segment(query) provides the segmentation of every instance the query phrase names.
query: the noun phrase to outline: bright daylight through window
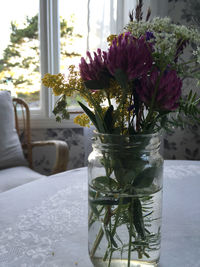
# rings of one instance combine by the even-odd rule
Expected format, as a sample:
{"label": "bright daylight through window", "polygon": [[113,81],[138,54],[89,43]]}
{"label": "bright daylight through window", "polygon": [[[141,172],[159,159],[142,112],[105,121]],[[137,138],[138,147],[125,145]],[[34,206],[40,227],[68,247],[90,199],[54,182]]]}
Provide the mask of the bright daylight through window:
{"label": "bright daylight through window", "polygon": [[[60,72],[68,76],[68,68],[70,65],[74,65],[78,66],[80,62],[80,58],[86,54],[87,46],[87,30],[88,32],[87,23],[87,6],[88,0],[75,0],[69,3],[65,0],[60,0],[59,3],[60,27]],[[81,100],[78,95],[73,98],[67,100],[68,104],[72,110],[79,108],[77,100]]]}
{"label": "bright daylight through window", "polygon": [[[1,16],[2,21],[1,34],[4,38],[0,45],[0,90],[10,90],[12,96],[23,98],[29,105],[32,110],[43,109],[44,105],[53,103],[53,101],[48,101],[48,94],[41,94],[41,77],[44,73],[49,72],[54,73],[60,71],[64,74],[70,64],[78,64],[81,56],[85,54],[87,47],[87,0],[77,0],[70,3],[64,0],[56,1],[47,0],[41,1],[40,6],[38,1],[32,0],[28,1],[24,0],[15,1],[9,0],[5,2],[3,12],[6,16]],[[69,99],[69,105],[74,108],[77,108],[76,100],[80,98],[78,95],[76,99]],[[61,27],[59,32],[60,36],[52,34],[57,25]],[[40,44],[43,50],[49,50],[40,57]],[[59,6],[58,13],[54,10]],[[60,59],[56,51],[56,50],[60,53]],[[39,61],[46,61],[47,64]],[[43,58],[47,55],[48,59]],[[48,9],[43,12],[44,8]],[[52,40],[54,44],[52,48]],[[59,21],[56,20],[58,16]],[[51,99],[51,93],[49,95]]]}
{"label": "bright daylight through window", "polygon": [[[19,97],[23,99],[28,103],[31,110],[31,114],[37,119],[53,117],[52,112],[56,99],[52,94],[50,89],[45,89],[41,82],[41,78],[47,73],[56,74],[59,72],[63,73],[67,78],[68,75],[68,67],[71,65],[79,66],[81,56],[85,57],[87,50],[93,51],[98,47],[104,50],[106,44],[105,39],[111,33],[116,33],[124,27],[120,24],[118,25],[124,4],[118,0],[103,0],[99,1],[93,0],[75,0],[71,1],[61,0],[20,0],[16,1],[8,0],[4,2],[0,17],[2,26],[0,31],[2,38],[0,45],[0,90],[10,90],[12,97]],[[76,100],[81,100],[79,94],[67,99],[70,113],[81,109]],[[117,15],[119,10],[120,16]],[[123,25],[123,18],[121,20]]]}
{"label": "bright daylight through window", "polygon": [[12,0],[8,0],[3,2],[3,6],[1,9],[1,29],[0,31],[2,36],[0,46],[0,89],[11,91],[12,96],[23,98],[29,103],[30,107],[38,107],[40,95],[41,79],[39,63],[39,51],[38,28],[38,16],[39,6],[38,1],[32,0],[27,1],[23,0],[14,1]]}

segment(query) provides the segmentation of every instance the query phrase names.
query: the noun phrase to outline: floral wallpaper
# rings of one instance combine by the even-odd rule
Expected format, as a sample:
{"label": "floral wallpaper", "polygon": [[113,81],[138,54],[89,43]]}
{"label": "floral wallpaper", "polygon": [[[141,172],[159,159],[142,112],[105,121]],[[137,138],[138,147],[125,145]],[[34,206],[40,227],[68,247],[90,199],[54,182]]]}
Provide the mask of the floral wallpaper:
{"label": "floral wallpaper", "polygon": [[[196,160],[200,160],[200,124],[197,124],[188,126],[185,130],[178,129],[174,130],[174,132],[170,134],[165,134],[163,142],[163,154],[165,159],[179,159]],[[200,1],[192,0],[168,0],[169,5],[168,12],[168,16],[170,16],[174,22],[179,23],[192,25],[200,29]],[[190,89],[196,90],[200,97],[200,92],[199,87],[197,88],[195,81],[188,80],[184,82],[184,93],[187,95]]]}

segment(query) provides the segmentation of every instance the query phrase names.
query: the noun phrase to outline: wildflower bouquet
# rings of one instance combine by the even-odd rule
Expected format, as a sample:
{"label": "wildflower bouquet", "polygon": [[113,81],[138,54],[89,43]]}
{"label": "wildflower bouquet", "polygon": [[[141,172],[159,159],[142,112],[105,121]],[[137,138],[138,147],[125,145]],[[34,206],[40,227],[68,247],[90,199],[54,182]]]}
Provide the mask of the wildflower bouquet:
{"label": "wildflower bouquet", "polygon": [[[47,73],[43,79],[43,85],[52,88],[55,95],[61,95],[55,107],[54,112],[57,116],[57,120],[67,118],[66,101],[68,96],[72,96],[77,91],[87,103],[78,102],[85,113],[77,116],[74,121],[82,126],[88,126],[92,123],[96,128],[97,132],[95,137],[94,152],[89,158],[89,202],[90,206],[89,223],[89,248],[91,260],[95,266],[120,266],[119,263],[128,266],[134,266],[142,261],[156,266],[159,258],[160,240],[161,212],[162,168],[163,161],[158,152],[159,143],[157,133],[161,129],[167,129],[173,126],[181,126],[190,121],[200,121],[200,110],[198,106],[200,99],[191,90],[187,97],[183,96],[183,80],[188,77],[200,82],[200,34],[197,30],[183,26],[172,24],[169,18],[155,18],[149,22],[150,11],[148,11],[146,21],[142,21],[142,0],[136,9],[136,19],[130,13],[130,21],[122,34],[109,36],[108,41],[109,46],[107,51],[96,50],[93,56],[87,51],[88,61],[82,57],[78,71],[74,66],[70,66],[67,79],[63,74],[51,75]],[[191,47],[195,48],[193,52],[189,53]]]}
{"label": "wildflower bouquet", "polygon": [[[57,120],[68,118],[67,108],[67,97],[78,92],[88,104],[89,108],[79,102],[86,114],[80,115],[74,121],[82,126],[89,126],[90,121],[94,124],[98,131],[104,133],[110,133],[127,134],[156,132],[162,128],[168,128],[172,125],[178,126],[185,123],[185,120],[200,121],[199,114],[198,104],[200,100],[191,90],[187,97],[183,96],[182,87],[184,78],[195,78],[199,83],[200,79],[200,34],[197,30],[180,25],[172,24],[169,18],[154,18],[151,22],[135,21],[131,21],[125,28],[125,32],[117,36],[112,35],[108,37],[109,46],[108,51],[97,50],[92,58],[91,52],[87,52],[89,63],[82,57],[78,70],[73,66],[69,66],[69,77],[62,74],[52,75],[46,74],[43,79],[43,84],[48,87],[52,88],[55,95],[61,95],[55,106],[54,112],[57,116]],[[195,48],[190,54],[189,45]],[[109,117],[109,123],[105,120]],[[89,110],[90,106],[93,110]],[[176,116],[169,116],[171,114]]]}

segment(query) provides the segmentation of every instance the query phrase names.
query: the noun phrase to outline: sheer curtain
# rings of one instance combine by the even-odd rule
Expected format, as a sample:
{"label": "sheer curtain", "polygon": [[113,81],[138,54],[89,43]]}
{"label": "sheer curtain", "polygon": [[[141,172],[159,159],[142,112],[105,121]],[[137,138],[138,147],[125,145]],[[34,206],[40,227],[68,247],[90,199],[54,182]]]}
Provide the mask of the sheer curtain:
{"label": "sheer curtain", "polygon": [[123,28],[128,21],[129,20],[128,15],[130,10],[134,9],[136,4],[137,0],[125,0],[127,1],[119,0],[88,0],[88,50],[92,51],[98,49],[96,48],[106,49],[107,46],[106,41],[107,36],[111,34],[118,34],[122,32]]}

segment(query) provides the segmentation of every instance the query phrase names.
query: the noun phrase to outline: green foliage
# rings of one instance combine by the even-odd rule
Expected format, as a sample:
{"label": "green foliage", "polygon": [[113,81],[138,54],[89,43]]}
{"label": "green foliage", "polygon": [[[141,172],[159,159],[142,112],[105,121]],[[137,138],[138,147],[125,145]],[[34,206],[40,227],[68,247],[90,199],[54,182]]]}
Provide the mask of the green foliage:
{"label": "green foliage", "polygon": [[73,34],[74,27],[70,26],[69,27],[67,21],[62,18],[61,17],[60,24],[60,32],[61,30],[60,36],[63,37],[71,37]]}
{"label": "green foliage", "polygon": [[113,116],[113,110],[114,110],[112,105],[108,107],[107,111],[106,111],[104,116],[103,119],[95,109],[95,113],[92,112],[92,111],[79,101],[78,102],[79,104],[83,110],[87,115],[90,119],[91,121],[100,133],[112,133],[113,129],[113,123],[114,125]]}
{"label": "green foliage", "polygon": [[11,22],[11,27],[12,31],[10,37],[10,39],[11,43],[16,44],[21,44],[24,42],[24,38],[33,39],[38,39],[38,15],[36,15],[31,18],[27,17],[26,16],[25,26],[23,29],[19,29],[16,24],[17,23]]}
{"label": "green foliage", "polygon": [[159,177],[160,174],[162,170],[161,170],[156,166],[154,167],[148,167],[146,168],[138,174],[133,183],[133,187],[136,188],[142,188],[149,187],[152,183],[155,177]]}
{"label": "green foliage", "polygon": [[145,231],[144,220],[143,222],[142,208],[140,200],[137,198],[136,197],[133,201],[132,205],[130,206],[130,210],[132,214],[133,218],[133,222],[136,229],[136,230],[143,240],[145,240],[145,235],[146,237]]}
{"label": "green foliage", "polygon": [[104,192],[108,191],[109,193],[110,189],[113,193],[116,189],[117,191],[118,186],[117,182],[113,179],[111,177],[103,176],[98,176],[100,177],[96,177],[92,182],[92,186],[93,186],[95,190],[100,190]]}
{"label": "green foliage", "polygon": [[197,95],[197,93],[193,93],[191,89],[188,95],[184,98],[181,98],[180,102],[179,111],[166,118],[165,127],[163,127],[166,131],[171,132],[172,132],[174,127],[183,129],[195,123],[200,123],[200,99]]}
{"label": "green foliage", "polygon": [[192,90],[191,90],[185,100],[181,98],[180,105],[179,109],[181,114],[182,110],[186,116],[188,116],[194,120],[196,120],[200,122],[200,108],[198,106],[200,102],[200,97],[197,96],[197,93],[193,93]]}
{"label": "green foliage", "polygon": [[38,101],[40,92],[38,91],[30,93],[26,94],[28,93],[25,94],[23,93],[19,93],[18,92],[17,97],[24,99],[27,103],[30,103],[34,101]]}
{"label": "green foliage", "polygon": [[93,112],[90,110],[83,104],[79,101],[78,102],[79,104],[84,111],[88,116],[97,129],[98,129],[98,127],[97,123],[96,118]]}
{"label": "green foliage", "polygon": [[110,80],[112,76],[107,72],[109,71],[102,71],[99,75],[99,79],[97,80],[88,80],[84,82],[84,83],[86,87],[86,88],[95,90],[100,89],[102,89],[109,88],[110,84]]}
{"label": "green foliage", "polygon": [[[0,83],[4,84],[4,88],[8,85],[8,90],[12,86],[18,95],[21,94],[25,98],[26,93],[30,103],[31,96],[33,96],[33,101],[39,100],[39,92],[37,94],[37,100],[36,98],[35,91],[39,91],[41,85],[40,76],[39,50],[38,29],[38,13],[34,17],[26,17],[23,26],[18,26],[17,22],[12,21],[11,26],[10,41],[4,51],[3,56],[0,60],[0,73],[1,79]],[[68,40],[72,41],[75,36],[79,36],[81,39],[81,35],[74,35],[74,29],[65,19],[61,19],[60,28],[61,26],[61,32],[60,30],[62,40]],[[77,52],[67,52],[65,48],[65,43],[61,42],[61,53],[64,58],[69,57],[80,56]],[[68,112],[63,110],[61,113],[61,105],[63,108],[65,107],[64,102],[60,102],[58,108],[55,108],[54,112],[60,111],[61,116],[57,115],[57,120],[61,120],[63,118],[68,118]]]}
{"label": "green foliage", "polygon": [[114,109],[112,105],[107,109],[107,110],[104,116],[104,123],[107,130],[106,131],[106,132],[111,134],[113,131],[114,126],[113,113]]}
{"label": "green foliage", "polygon": [[114,75],[116,80],[122,88],[126,88],[127,87],[128,79],[127,75],[120,69],[118,69],[116,70]]}
{"label": "green foliage", "polygon": [[64,119],[69,119],[69,114],[67,110],[67,104],[66,97],[64,94],[62,97],[61,96],[57,102],[57,104],[53,111],[53,114],[56,115],[56,121],[59,122],[60,122]]}

